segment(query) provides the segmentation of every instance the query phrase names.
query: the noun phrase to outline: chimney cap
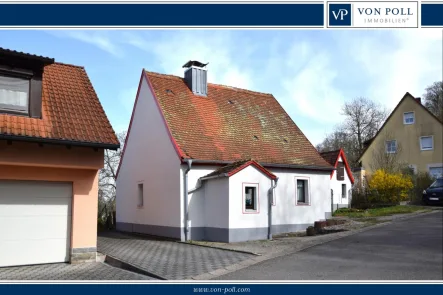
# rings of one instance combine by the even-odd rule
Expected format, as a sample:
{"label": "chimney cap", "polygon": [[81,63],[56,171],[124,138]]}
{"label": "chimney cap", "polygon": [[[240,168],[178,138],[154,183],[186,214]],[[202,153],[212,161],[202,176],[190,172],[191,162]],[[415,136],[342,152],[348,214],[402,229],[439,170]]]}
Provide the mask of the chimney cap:
{"label": "chimney cap", "polygon": [[200,67],[204,67],[210,63],[207,63],[205,64],[198,61],[189,60],[188,62],[183,65],[183,68],[188,68],[193,66]]}

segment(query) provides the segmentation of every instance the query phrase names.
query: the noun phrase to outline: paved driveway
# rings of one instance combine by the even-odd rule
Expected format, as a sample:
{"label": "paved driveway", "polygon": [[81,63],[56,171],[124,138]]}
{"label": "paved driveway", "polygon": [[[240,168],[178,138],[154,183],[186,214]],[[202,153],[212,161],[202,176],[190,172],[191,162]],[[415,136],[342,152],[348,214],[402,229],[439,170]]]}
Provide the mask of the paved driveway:
{"label": "paved driveway", "polygon": [[219,280],[357,280],[443,280],[443,212],[441,212],[424,215],[406,220],[398,220],[389,225],[377,228],[317,246],[289,255],[269,260],[217,278]]}
{"label": "paved driveway", "polygon": [[176,242],[116,233],[101,233],[98,238],[98,251],[135,266],[152,274],[155,274],[164,278],[173,280],[186,279],[232,265],[251,258],[256,257],[255,255],[186,244]]}
{"label": "paved driveway", "polygon": [[107,265],[103,263],[98,262],[96,263],[88,263],[72,265],[65,263],[28,266],[24,266],[0,268],[0,280],[151,280],[152,278],[127,271]]}

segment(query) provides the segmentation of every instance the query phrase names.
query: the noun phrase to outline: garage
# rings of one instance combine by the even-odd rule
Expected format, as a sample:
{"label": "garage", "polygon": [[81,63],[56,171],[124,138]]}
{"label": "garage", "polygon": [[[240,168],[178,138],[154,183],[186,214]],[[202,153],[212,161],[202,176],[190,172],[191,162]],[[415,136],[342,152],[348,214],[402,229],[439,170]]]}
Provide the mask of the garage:
{"label": "garage", "polygon": [[69,261],[69,254],[71,234],[72,183],[33,181],[6,181],[0,180],[0,267],[10,266],[65,262]]}

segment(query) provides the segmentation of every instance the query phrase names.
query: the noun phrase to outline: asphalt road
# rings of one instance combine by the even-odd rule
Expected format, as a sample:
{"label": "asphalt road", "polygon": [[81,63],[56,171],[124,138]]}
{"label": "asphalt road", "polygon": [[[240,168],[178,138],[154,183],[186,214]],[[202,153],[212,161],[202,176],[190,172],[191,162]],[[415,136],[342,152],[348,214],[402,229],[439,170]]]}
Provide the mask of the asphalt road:
{"label": "asphalt road", "polygon": [[405,220],[400,220],[388,225],[377,228],[307,249],[297,253],[265,261],[261,263],[217,278],[217,280],[443,280],[443,211]]}

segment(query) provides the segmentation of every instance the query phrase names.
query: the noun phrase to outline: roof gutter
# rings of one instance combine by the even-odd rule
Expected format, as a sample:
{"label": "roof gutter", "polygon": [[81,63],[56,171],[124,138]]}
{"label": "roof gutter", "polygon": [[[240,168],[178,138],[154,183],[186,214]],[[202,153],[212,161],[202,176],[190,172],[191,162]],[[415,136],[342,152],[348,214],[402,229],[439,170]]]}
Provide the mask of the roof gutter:
{"label": "roof gutter", "polygon": [[[336,169],[333,166],[329,167],[325,167],[309,165],[286,164],[265,163],[258,162],[258,163],[264,167],[284,168],[295,169],[315,170],[326,171],[332,171]],[[231,164],[236,161],[209,160],[205,160],[193,159],[193,163],[198,164],[224,164],[226,165]]]}
{"label": "roof gutter", "polygon": [[87,142],[67,140],[57,139],[44,138],[36,137],[21,136],[11,135],[7,135],[1,134],[0,139],[16,141],[28,142],[32,142],[48,144],[63,145],[77,146],[97,148],[101,148],[105,149],[116,150],[120,148],[120,144],[111,144],[101,143]]}

